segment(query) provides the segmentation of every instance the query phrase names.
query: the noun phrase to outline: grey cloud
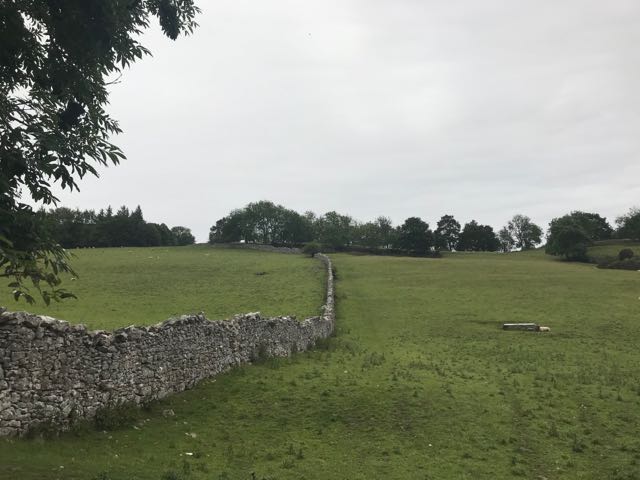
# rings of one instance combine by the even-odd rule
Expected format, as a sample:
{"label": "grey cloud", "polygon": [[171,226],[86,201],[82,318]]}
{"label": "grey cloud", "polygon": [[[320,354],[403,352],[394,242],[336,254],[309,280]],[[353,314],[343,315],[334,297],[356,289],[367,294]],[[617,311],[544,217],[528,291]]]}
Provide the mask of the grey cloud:
{"label": "grey cloud", "polygon": [[190,37],[171,42],[154,30],[143,38],[155,55],[136,64],[113,89],[111,111],[126,132],[115,139],[129,157],[120,167],[101,169],[101,180],[85,179],[81,193],[61,194],[64,205],[96,209],[108,204],[141,204],[148,220],[191,226],[200,241],[206,240],[209,225],[235,207],[266,198],[297,209],[321,213],[335,209],[365,220],[384,213],[398,222],[414,214],[435,222],[443,213],[453,213],[464,222],[472,218],[500,227],[514,213],[523,212],[545,226],[552,217],[574,209],[595,210],[612,219],[640,201],[640,131],[640,48],[640,5],[635,1],[602,2],[593,0],[453,1],[326,1],[320,2],[228,0],[202,3],[201,27]]}

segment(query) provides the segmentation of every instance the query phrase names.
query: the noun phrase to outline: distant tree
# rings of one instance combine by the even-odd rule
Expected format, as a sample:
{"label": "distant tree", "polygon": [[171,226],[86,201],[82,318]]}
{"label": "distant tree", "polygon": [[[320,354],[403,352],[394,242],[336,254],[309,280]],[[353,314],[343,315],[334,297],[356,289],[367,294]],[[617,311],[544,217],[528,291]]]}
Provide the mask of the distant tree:
{"label": "distant tree", "polygon": [[381,246],[383,241],[380,231],[377,224],[373,222],[367,222],[354,225],[354,244],[364,246],[371,248],[376,248]]}
{"label": "distant tree", "polygon": [[43,223],[56,241],[64,248],[124,246],[146,246],[175,245],[175,240],[169,228],[164,224],[147,223],[144,219],[140,206],[131,211],[123,205],[114,217],[111,207],[104,210],[100,210],[97,215],[93,210],[83,210],[61,207],[48,211],[42,210],[38,213],[43,217]]}
{"label": "distant tree", "polygon": [[302,215],[310,227],[311,229],[311,237],[315,240],[318,236],[316,230],[315,231],[317,220],[318,220],[317,216],[313,211],[307,210]]}
{"label": "distant tree", "polygon": [[133,246],[137,244],[134,236],[135,234],[130,211],[126,206],[122,206],[111,219],[108,226],[109,246],[121,247],[126,246]]}
{"label": "distant tree", "polygon": [[501,250],[506,253],[512,251],[515,245],[515,241],[507,227],[503,227],[498,233],[498,239],[500,244]]}
{"label": "distant tree", "polygon": [[[509,234],[513,241],[513,247],[525,250],[533,248],[538,244],[541,243],[542,229],[531,221],[529,217],[523,215],[517,214],[510,220],[505,228]],[[499,235],[502,245],[502,235]]]}
{"label": "distant tree", "polygon": [[351,244],[353,235],[353,221],[350,216],[338,214],[337,212],[332,211],[325,214],[316,221],[316,233],[321,244],[327,246],[334,248],[339,248],[347,246]]}
{"label": "distant tree", "polygon": [[163,224],[157,225],[157,229],[160,237],[160,245],[165,246],[173,246],[176,242],[172,232],[166,224],[162,223]]}
{"label": "distant tree", "polygon": [[247,225],[244,210],[237,209],[232,211],[229,215],[218,220],[215,225],[210,228],[209,243],[228,243],[244,241],[253,241],[253,232]]}
{"label": "distant tree", "polygon": [[274,244],[297,245],[312,240],[314,236],[313,218],[307,215],[303,215],[269,201],[252,202],[242,209],[235,209],[227,216],[220,219],[210,228],[209,243],[248,242],[257,242],[265,244]]}
{"label": "distant tree", "polygon": [[140,242],[141,246],[159,246],[163,245],[162,241],[162,237],[160,231],[160,225],[153,223],[143,223],[139,228]]}
{"label": "distant tree", "polygon": [[223,237],[224,226],[227,221],[228,217],[224,217],[218,220],[217,220],[215,224],[210,227],[208,242],[209,244],[224,243],[222,239]]}
{"label": "distant tree", "polygon": [[565,216],[553,219],[550,223],[545,252],[552,255],[563,256],[568,260],[572,260],[583,261],[587,260],[587,249],[593,242],[579,221],[571,215],[565,215]]}
{"label": "distant tree", "polygon": [[461,227],[459,222],[451,215],[444,215],[437,223],[437,227],[434,234],[436,248],[453,251],[458,243]]}
{"label": "distant tree", "polygon": [[395,230],[393,227],[392,221],[389,217],[383,216],[378,216],[374,222],[377,227],[378,233],[380,240],[380,245],[384,248],[388,248],[394,243],[395,239]]}
{"label": "distant tree", "polygon": [[171,231],[175,239],[176,245],[181,246],[190,245],[195,243],[195,238],[192,234],[190,229],[185,227],[179,226],[171,227]]}
{"label": "distant tree", "polygon": [[379,216],[374,221],[363,223],[354,223],[354,244],[371,248],[389,248],[394,241],[394,229],[390,218],[383,216]]}
{"label": "distant tree", "polygon": [[276,238],[277,242],[287,245],[298,245],[313,240],[314,237],[313,224],[311,220],[305,216],[301,215],[293,210],[286,209],[282,209],[281,216],[280,230]]}
{"label": "distant tree", "polygon": [[584,261],[588,259],[587,252],[588,248],[595,241],[611,238],[613,230],[603,217],[597,214],[579,211],[574,211],[569,214],[554,219],[550,222],[545,249],[546,253],[553,255],[562,256],[569,260]]}
{"label": "distant tree", "polygon": [[396,243],[397,248],[413,252],[422,253],[426,253],[433,245],[433,235],[428,224],[418,217],[411,217],[406,219],[404,223],[398,227],[398,235]]}
{"label": "distant tree", "polygon": [[143,213],[139,204],[130,214],[128,221],[128,229],[130,245],[137,246],[154,246],[159,244],[159,233],[151,228],[147,227],[147,224],[143,217]]}
{"label": "distant tree", "polygon": [[93,238],[93,246],[98,247],[110,247],[111,245],[109,228],[111,221],[112,223],[113,215],[112,209],[110,206],[105,210],[101,210],[97,217]]}
{"label": "distant tree", "polygon": [[500,249],[500,243],[491,226],[478,224],[474,219],[465,225],[460,235],[457,250],[468,251],[496,251]]}
{"label": "distant tree", "polygon": [[616,233],[618,238],[623,238],[640,239],[640,208],[635,207],[630,209],[628,213],[617,218],[616,221],[617,229]]}
{"label": "distant tree", "polygon": [[309,242],[304,245],[302,249],[303,253],[310,256],[310,257],[314,257],[317,253],[321,252],[321,246],[319,243],[315,242]]}
{"label": "distant tree", "polygon": [[76,211],[65,207],[61,207],[49,212],[41,212],[46,219],[46,224],[48,229],[51,234],[60,245],[65,248],[74,248],[78,246],[77,241],[80,235],[80,224],[77,217]]}
{"label": "distant tree", "polygon": [[136,223],[140,223],[144,222],[144,218],[143,215],[140,205],[138,205],[135,210],[134,210],[130,213],[130,217],[133,222]]}
{"label": "distant tree", "polygon": [[574,222],[579,225],[588,237],[590,239],[594,241],[610,239],[612,237],[613,231],[612,227],[608,224],[607,220],[599,215],[600,214],[578,211],[574,211],[570,213],[570,215]]}
{"label": "distant tree", "polygon": [[279,235],[281,236],[284,213],[284,207],[277,205],[269,201],[258,201],[260,202],[251,203],[246,206],[244,210],[245,219],[255,238],[259,243],[268,244],[273,243]]}
{"label": "distant tree", "polygon": [[96,246],[98,232],[98,222],[104,221],[104,211],[100,214],[96,215],[93,210],[88,210],[82,211],[78,209],[73,210],[65,207],[61,207],[48,211],[42,209],[39,213],[51,236],[63,247],[68,249],[72,248]]}

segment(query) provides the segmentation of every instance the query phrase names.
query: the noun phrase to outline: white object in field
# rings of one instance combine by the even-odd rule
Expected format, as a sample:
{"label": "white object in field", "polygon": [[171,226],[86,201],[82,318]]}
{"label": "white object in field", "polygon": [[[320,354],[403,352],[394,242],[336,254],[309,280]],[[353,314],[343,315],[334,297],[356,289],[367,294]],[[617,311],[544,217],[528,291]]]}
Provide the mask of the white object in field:
{"label": "white object in field", "polygon": [[533,331],[537,331],[538,329],[538,325],[534,323],[504,323],[501,327],[505,330],[518,330]]}

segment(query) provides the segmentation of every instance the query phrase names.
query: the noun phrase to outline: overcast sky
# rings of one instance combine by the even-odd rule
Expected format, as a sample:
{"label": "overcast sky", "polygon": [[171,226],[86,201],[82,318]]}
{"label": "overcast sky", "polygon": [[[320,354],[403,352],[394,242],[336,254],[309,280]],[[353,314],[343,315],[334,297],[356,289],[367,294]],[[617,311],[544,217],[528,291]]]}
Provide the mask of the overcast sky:
{"label": "overcast sky", "polygon": [[147,220],[191,227],[198,241],[206,241],[210,226],[232,209],[265,198],[294,209],[319,213],[335,210],[365,221],[384,214],[400,224],[408,216],[419,216],[433,224],[442,214],[452,214],[462,223],[472,219],[500,228],[515,213],[524,213],[546,228],[550,219],[576,209],[598,212],[612,220],[640,202],[640,2],[636,0],[321,0],[201,0],[200,26],[192,36],[172,42],[154,28],[143,39],[154,54],[125,71],[120,84],[112,87],[110,111],[126,132],[114,139],[129,158],[119,166],[100,170],[101,178],[83,180],[80,193],[59,195],[64,206],[97,209],[109,205],[141,206]]}

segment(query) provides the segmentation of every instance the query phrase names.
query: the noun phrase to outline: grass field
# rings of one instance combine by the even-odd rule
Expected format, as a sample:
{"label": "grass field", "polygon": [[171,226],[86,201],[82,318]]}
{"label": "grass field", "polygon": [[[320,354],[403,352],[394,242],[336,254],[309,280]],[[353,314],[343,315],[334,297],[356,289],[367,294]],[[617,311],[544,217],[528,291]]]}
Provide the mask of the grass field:
{"label": "grass field", "polygon": [[588,249],[588,255],[595,260],[607,260],[611,261],[617,259],[621,249],[632,249],[636,255],[640,256],[640,242],[627,242],[623,244],[609,244],[593,246]]}
{"label": "grass field", "polygon": [[[138,412],[125,427],[107,432],[88,430],[71,433],[54,440],[0,440],[0,479],[261,479],[487,479],[516,478],[539,479],[640,479],[640,272],[599,270],[590,265],[561,262],[537,252],[518,254],[458,254],[439,259],[396,258],[332,255],[337,272],[337,336],[315,351],[241,368]],[[506,332],[498,328],[503,321],[531,321],[550,326],[552,333]],[[165,409],[173,409],[175,416],[162,416]]]}
{"label": "grass field", "polygon": [[13,309],[24,309],[77,323],[84,323],[90,328],[107,330],[130,325],[147,325],[160,322],[172,316],[204,311],[209,319],[228,318],[234,314],[260,311],[265,315],[296,315],[300,318],[317,315],[324,298],[323,280],[325,275],[323,266],[319,262],[295,255],[194,246],[190,247],[85,249],[73,250],[72,265],[79,275],[76,281],[66,277],[64,287],[75,293],[79,298],[45,306],[41,300],[34,306],[14,302],[7,288],[0,288],[0,304]]}

